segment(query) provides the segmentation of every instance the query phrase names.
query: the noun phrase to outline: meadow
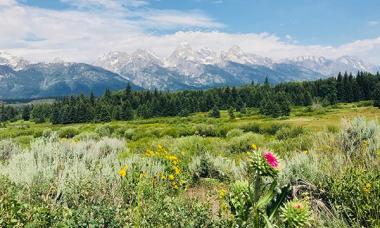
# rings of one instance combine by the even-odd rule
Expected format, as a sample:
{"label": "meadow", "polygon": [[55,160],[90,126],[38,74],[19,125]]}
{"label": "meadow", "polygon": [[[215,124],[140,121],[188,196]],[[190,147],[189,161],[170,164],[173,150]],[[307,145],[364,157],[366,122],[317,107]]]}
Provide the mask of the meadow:
{"label": "meadow", "polygon": [[167,117],[98,123],[59,125],[26,121],[7,122],[0,125],[0,226],[23,227],[232,227],[380,227],[380,168],[379,164],[380,140],[380,109],[372,106],[371,102],[364,101],[348,104],[342,103],[324,107],[316,105],[293,108],[289,117],[273,118],[262,116],[257,109],[249,108],[245,114],[235,112],[233,119],[227,111],[221,111],[221,118],[212,118],[206,113],[198,113],[185,117]]}

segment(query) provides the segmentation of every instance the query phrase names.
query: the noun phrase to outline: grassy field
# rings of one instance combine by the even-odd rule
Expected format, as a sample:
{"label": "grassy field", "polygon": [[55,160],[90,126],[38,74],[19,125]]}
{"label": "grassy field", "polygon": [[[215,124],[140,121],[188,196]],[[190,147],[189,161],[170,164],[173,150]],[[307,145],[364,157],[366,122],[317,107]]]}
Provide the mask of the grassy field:
{"label": "grassy field", "polygon": [[342,119],[352,119],[356,117],[363,117],[370,120],[380,121],[380,109],[370,106],[365,102],[360,103],[340,104],[334,106],[324,107],[320,107],[315,110],[310,110],[310,108],[300,107],[294,107],[289,117],[278,119],[269,118],[259,114],[257,109],[250,109],[246,115],[237,114],[236,118],[231,120],[226,111],[221,111],[221,118],[216,119],[208,117],[208,113],[198,113],[185,118],[177,117],[155,118],[145,120],[121,121],[116,121],[109,123],[76,124],[68,125],[53,125],[49,123],[36,124],[32,122],[23,121],[11,122],[0,128],[0,139],[12,138],[26,147],[34,137],[40,137],[44,131],[59,131],[63,129],[73,128],[77,131],[73,132],[77,134],[89,132],[93,132],[103,126],[109,127],[112,132],[105,132],[121,137],[121,131],[125,132],[127,130],[134,133],[134,136],[127,137],[127,141],[134,142],[142,138],[147,138],[151,137],[154,140],[166,135],[176,137],[192,135],[196,135],[197,128],[208,127],[215,128],[214,130],[218,131],[214,136],[220,136],[224,137],[227,131],[235,128],[244,130],[244,127],[255,124],[259,127],[264,128],[274,125],[286,125],[294,127],[299,126],[311,131],[315,132],[339,128],[342,123]]}
{"label": "grassy field", "polygon": [[[235,113],[236,119],[231,119],[226,111],[222,111],[221,118],[210,118],[207,113],[197,113],[187,117],[177,117],[142,119],[125,122],[98,123],[65,125],[38,124],[24,121],[5,123],[0,130],[0,226],[70,227],[74,226],[93,227],[229,227],[234,226],[243,227],[276,225],[280,227],[370,227],[379,225],[380,185],[379,171],[380,123],[380,109],[374,108],[367,102],[322,107],[294,107],[289,117],[277,119],[261,116],[256,109],[251,109],[245,114]],[[275,160],[267,160],[273,154]]]}

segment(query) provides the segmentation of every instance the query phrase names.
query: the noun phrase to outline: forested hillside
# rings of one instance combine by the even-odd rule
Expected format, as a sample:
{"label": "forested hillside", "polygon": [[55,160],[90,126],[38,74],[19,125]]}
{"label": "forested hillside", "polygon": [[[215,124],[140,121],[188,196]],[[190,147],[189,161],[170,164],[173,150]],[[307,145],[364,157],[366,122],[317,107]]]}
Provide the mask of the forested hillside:
{"label": "forested hillside", "polygon": [[0,121],[20,119],[29,120],[30,118],[38,122],[50,121],[55,124],[62,123],[107,122],[113,120],[130,120],[136,118],[145,118],[165,116],[185,116],[195,112],[206,112],[212,109],[233,109],[243,113],[247,107],[259,107],[262,114],[275,117],[288,115],[292,106],[308,106],[314,102],[323,105],[335,104],[339,102],[352,102],[364,100],[374,100],[375,106],[380,106],[380,75],[361,72],[356,75],[340,74],[335,78],[313,81],[281,83],[272,87],[267,81],[263,84],[253,84],[240,87],[228,87],[205,90],[173,92],[151,91],[133,91],[129,85],[125,90],[117,92],[106,91],[102,97],[95,97],[92,93],[89,97],[83,95],[60,98],[55,102],[51,104],[26,105],[19,107],[0,105]]}

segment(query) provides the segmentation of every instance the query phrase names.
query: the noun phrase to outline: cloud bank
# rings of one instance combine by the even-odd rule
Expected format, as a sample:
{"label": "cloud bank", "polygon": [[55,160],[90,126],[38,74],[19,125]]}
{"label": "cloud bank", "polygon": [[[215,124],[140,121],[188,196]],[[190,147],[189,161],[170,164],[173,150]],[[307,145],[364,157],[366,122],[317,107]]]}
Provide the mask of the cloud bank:
{"label": "cloud bank", "polygon": [[225,50],[237,44],[248,52],[277,59],[307,55],[325,56],[331,58],[335,58],[345,55],[351,55],[359,57],[371,63],[380,64],[380,37],[372,39],[360,40],[338,46],[303,45],[290,35],[282,39],[274,34],[262,33],[258,34],[254,33],[235,34],[222,32],[226,26],[198,10],[187,11],[154,9],[149,7],[149,1],[141,0],[60,0],[69,6],[63,10],[56,10],[33,7],[24,4],[15,0],[0,0],[0,49],[33,61],[50,61],[58,57],[66,61],[92,62],[100,55],[114,50],[131,52],[137,49],[149,49],[161,56],[167,56],[182,42],[188,42],[195,48],[208,47],[217,51]]}

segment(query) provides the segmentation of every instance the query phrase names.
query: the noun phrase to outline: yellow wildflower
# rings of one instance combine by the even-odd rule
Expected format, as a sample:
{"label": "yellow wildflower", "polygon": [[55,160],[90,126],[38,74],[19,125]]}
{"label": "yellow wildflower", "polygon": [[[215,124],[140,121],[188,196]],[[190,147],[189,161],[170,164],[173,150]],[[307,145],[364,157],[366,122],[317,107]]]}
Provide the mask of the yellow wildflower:
{"label": "yellow wildflower", "polygon": [[168,177],[170,181],[171,179],[171,181],[175,179],[174,175],[170,174]]}
{"label": "yellow wildflower", "polygon": [[367,183],[363,188],[363,192],[367,194],[369,194],[371,192],[372,186],[370,183]]}
{"label": "yellow wildflower", "polygon": [[122,177],[125,177],[127,173],[128,167],[128,165],[123,166],[119,171],[119,175]]}
{"label": "yellow wildflower", "polygon": [[219,199],[223,199],[227,194],[226,190],[222,189],[218,191],[218,193]]}
{"label": "yellow wildflower", "polygon": [[181,169],[176,166],[175,165],[174,170],[176,175],[179,175],[181,173]]}
{"label": "yellow wildflower", "polygon": [[252,144],[251,146],[252,150],[255,150],[256,152],[257,148],[258,148],[256,144]]}
{"label": "yellow wildflower", "polygon": [[303,154],[308,154],[310,152],[307,150],[302,151],[305,153]]}
{"label": "yellow wildflower", "polygon": [[145,153],[145,156],[149,157],[153,157],[154,156],[154,152],[153,151],[148,149]]}

